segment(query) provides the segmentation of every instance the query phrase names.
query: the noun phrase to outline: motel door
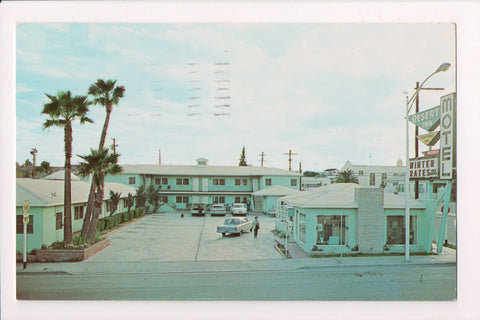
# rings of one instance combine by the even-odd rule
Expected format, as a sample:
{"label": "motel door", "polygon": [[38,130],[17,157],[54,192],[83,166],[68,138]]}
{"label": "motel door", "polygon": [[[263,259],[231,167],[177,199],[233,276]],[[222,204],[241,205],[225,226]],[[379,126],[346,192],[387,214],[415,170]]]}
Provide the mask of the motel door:
{"label": "motel door", "polygon": [[192,179],[193,181],[193,191],[199,191],[199,178],[194,178]]}

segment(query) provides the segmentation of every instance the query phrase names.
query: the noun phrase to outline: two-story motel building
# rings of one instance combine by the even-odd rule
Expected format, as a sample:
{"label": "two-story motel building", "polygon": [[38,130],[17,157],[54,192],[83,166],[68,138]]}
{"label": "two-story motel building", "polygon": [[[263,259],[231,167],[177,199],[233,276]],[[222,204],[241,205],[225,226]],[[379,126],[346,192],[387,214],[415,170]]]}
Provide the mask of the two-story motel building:
{"label": "two-story motel building", "polygon": [[259,212],[263,211],[261,199],[253,196],[254,192],[276,185],[280,185],[300,191],[300,174],[281,169],[268,167],[240,166],[212,166],[207,164],[208,160],[204,158],[199,158],[196,165],[122,165],[123,171],[120,175],[106,177],[105,181],[122,183],[138,189],[142,184],[146,189],[151,185],[160,190],[161,201],[179,209],[187,209],[194,203],[212,204],[219,203],[230,205],[234,203],[247,203],[250,209]]}

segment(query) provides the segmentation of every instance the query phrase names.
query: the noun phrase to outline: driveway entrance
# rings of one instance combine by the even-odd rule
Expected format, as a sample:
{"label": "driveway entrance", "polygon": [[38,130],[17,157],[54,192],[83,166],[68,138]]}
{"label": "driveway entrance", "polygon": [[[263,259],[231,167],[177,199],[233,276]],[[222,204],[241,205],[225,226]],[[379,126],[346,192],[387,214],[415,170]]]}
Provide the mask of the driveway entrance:
{"label": "driveway entrance", "polygon": [[[152,214],[145,217],[112,234],[108,237],[111,241],[111,245],[88,259],[87,262],[156,262],[179,261],[223,261],[244,260],[283,259],[274,247],[273,235],[270,231],[274,229],[275,221],[272,217],[259,216],[260,228],[258,238],[254,238],[252,233],[247,233],[240,236],[228,236],[224,237],[216,232],[216,226],[223,224],[224,217],[192,217],[188,214],[182,219],[178,213],[167,213],[165,214]],[[250,221],[254,216],[247,216]]]}

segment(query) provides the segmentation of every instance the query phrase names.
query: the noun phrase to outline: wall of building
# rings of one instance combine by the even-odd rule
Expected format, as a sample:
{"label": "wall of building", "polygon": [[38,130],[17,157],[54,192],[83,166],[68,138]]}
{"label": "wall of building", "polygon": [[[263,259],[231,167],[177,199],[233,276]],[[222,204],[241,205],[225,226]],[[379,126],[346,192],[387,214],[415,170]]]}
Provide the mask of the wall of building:
{"label": "wall of building", "polygon": [[[33,234],[27,234],[27,252],[30,252],[31,250],[41,248],[43,237],[44,232],[42,228],[43,222],[43,209],[36,207],[30,207],[29,216],[33,217]],[[16,234],[16,252],[23,252],[23,227],[21,234]],[[24,212],[22,207],[16,207],[16,216],[23,216]]]}
{"label": "wall of building", "polygon": [[[314,247],[318,250],[321,250],[325,253],[330,253],[351,252],[351,248],[356,247],[356,241],[355,237],[356,231],[356,209],[307,209],[294,207],[295,214],[294,217],[294,238],[296,243],[306,252],[311,252]],[[346,245],[317,245],[317,218],[319,215],[324,216],[348,216],[348,225]],[[305,219],[305,242],[301,241],[299,233],[299,214],[303,213],[306,215]]]}
{"label": "wall of building", "polygon": [[358,205],[356,217],[356,230],[357,244],[360,252],[369,253],[381,253],[383,250],[383,240],[384,236],[383,231],[383,219],[384,209],[383,202],[384,198],[383,193],[383,189],[373,188],[355,188],[355,201]]}

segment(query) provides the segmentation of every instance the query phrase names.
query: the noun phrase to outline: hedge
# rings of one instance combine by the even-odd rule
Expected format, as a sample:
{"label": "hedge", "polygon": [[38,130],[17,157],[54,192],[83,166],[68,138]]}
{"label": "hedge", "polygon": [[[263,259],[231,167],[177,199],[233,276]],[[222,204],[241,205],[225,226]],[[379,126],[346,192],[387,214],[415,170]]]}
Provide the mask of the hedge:
{"label": "hedge", "polygon": [[137,216],[144,216],[145,214],[145,209],[144,207],[140,207],[140,208],[135,209]]}
{"label": "hedge", "polygon": [[115,217],[115,225],[121,224],[123,220],[123,216],[121,214],[117,214],[112,217]]}
{"label": "hedge", "polygon": [[123,221],[126,222],[130,220],[130,216],[128,212],[124,212],[122,213],[123,219]]}
{"label": "hedge", "polygon": [[99,219],[97,224],[97,228],[99,231],[103,231],[105,229],[106,223],[104,219]]}
{"label": "hedge", "polygon": [[105,217],[104,219],[106,224],[105,229],[109,229],[113,227],[114,225],[115,227],[115,220],[116,220],[114,216],[110,216],[112,217]]}

